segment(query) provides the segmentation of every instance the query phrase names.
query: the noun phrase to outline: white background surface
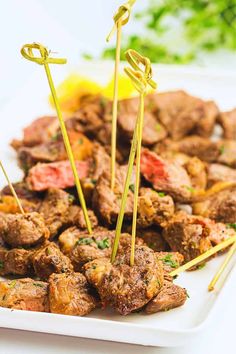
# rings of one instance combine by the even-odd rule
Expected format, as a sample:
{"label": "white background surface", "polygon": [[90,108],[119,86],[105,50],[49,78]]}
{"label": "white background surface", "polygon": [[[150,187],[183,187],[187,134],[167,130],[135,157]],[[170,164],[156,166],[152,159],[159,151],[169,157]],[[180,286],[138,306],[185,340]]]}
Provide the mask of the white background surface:
{"label": "white background surface", "polygon": [[[1,41],[0,56],[0,108],[5,105],[31,76],[35,68],[21,59],[19,52],[21,45],[27,42],[38,41],[46,44],[50,48],[69,58],[72,65],[77,62],[80,53],[90,51],[96,54],[104,44],[100,44],[104,39],[112,24],[110,19],[114,9],[121,1],[99,0],[76,1],[43,0],[39,1],[33,0],[0,0],[0,37]],[[145,347],[74,338],[17,331],[13,330],[0,329],[0,354],[11,353],[84,353],[138,353],[199,354],[216,354],[224,352],[231,353],[235,352],[234,343],[235,321],[235,291],[224,300],[218,315],[207,330],[191,345],[185,348],[171,349],[165,349]],[[220,55],[210,63],[215,66],[220,65],[225,69],[236,68],[234,59]],[[91,32],[91,22],[95,31]],[[2,125],[5,117],[0,117]],[[90,10],[91,21],[87,15]]]}

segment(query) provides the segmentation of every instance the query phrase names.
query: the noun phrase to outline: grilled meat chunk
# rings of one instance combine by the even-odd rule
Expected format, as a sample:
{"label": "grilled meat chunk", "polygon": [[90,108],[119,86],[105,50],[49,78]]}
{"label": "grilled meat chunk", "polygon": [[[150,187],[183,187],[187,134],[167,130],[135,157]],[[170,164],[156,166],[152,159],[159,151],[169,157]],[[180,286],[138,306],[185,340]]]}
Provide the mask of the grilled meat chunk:
{"label": "grilled meat chunk", "polygon": [[73,273],[71,274],[52,274],[49,279],[49,294],[50,312],[55,313],[67,315],[82,316],[86,315],[92,311],[96,306],[97,302],[86,279],[83,274],[77,273]]}
{"label": "grilled meat chunk", "polygon": [[54,188],[50,188],[47,193],[39,208],[39,213],[43,215],[46,224],[50,232],[50,238],[53,238],[64,224],[67,223],[67,216],[69,212],[69,208],[74,198],[69,194],[62,190]]}
{"label": "grilled meat chunk", "polygon": [[189,136],[177,142],[173,143],[169,146],[169,149],[175,151],[183,153],[193,157],[198,157],[200,160],[208,162],[213,162],[217,161],[217,160],[220,155],[221,150],[220,147],[217,142],[214,142],[207,138],[202,137],[195,135],[191,136]]}
{"label": "grilled meat chunk", "polygon": [[[163,139],[168,135],[163,125],[159,123],[153,114],[146,112],[144,118],[144,122],[142,138],[143,145],[148,146],[152,145]],[[137,112],[132,112],[128,113],[118,114],[118,128],[121,135],[126,138],[127,141],[130,141],[132,138],[136,122],[137,116]]]}
{"label": "grilled meat chunk", "polygon": [[[22,182],[14,183],[13,186],[15,190],[17,195],[21,200],[25,200],[36,204],[37,205],[41,200],[36,192],[35,192],[29,189],[25,181]],[[12,196],[12,193],[9,186],[8,185],[2,189],[1,192],[1,196]]]}
{"label": "grilled meat chunk", "polygon": [[57,120],[57,118],[53,116],[44,116],[35,120],[27,127],[23,130],[23,139],[24,140],[20,141],[13,140],[11,144],[16,150],[20,147],[23,146],[34,146],[45,142],[49,140],[50,138],[49,126],[54,125]]}
{"label": "grilled meat chunk", "polygon": [[0,247],[0,275],[14,275],[27,276],[32,273],[32,266],[31,257],[33,253],[33,251],[22,249],[15,248],[10,250],[9,250],[3,247]]}
{"label": "grilled meat chunk", "polygon": [[214,194],[204,201],[193,204],[193,213],[204,216],[214,220],[218,222],[229,223],[236,223],[236,187],[230,188],[219,192]]}
{"label": "grilled meat chunk", "polygon": [[184,304],[187,299],[187,293],[186,289],[180,287],[180,286],[176,285],[169,281],[164,281],[164,282],[163,286],[159,292],[156,297],[155,297],[146,305],[145,310],[146,314],[151,314],[162,311],[167,311],[174,308],[184,305]]}
{"label": "grilled meat chunk", "polygon": [[[93,198],[92,202],[93,208],[96,214],[101,221],[108,225],[115,223],[120,209],[120,205],[127,171],[127,166],[120,166],[116,171],[116,175],[114,191],[110,188],[110,174],[109,170],[102,173],[99,178],[94,190]],[[132,217],[133,209],[133,192],[130,188],[128,195],[127,201],[125,209],[125,217],[129,219]],[[133,186],[135,177],[134,172],[129,185]]]}
{"label": "grilled meat chunk", "polygon": [[[69,225],[67,226],[74,225],[81,229],[85,229],[87,228],[84,216],[83,211],[81,207],[77,205],[71,205],[68,210],[68,214],[66,216],[66,224]],[[96,216],[93,211],[94,210],[88,209],[88,213],[91,224],[93,228],[96,228],[98,225],[98,221]]]}
{"label": "grilled meat chunk", "polygon": [[198,98],[189,95],[183,91],[176,91],[174,92],[167,92],[153,95],[153,104],[156,108],[156,114],[157,118],[164,126],[173,140],[179,140],[183,138],[187,135],[193,132],[202,136],[209,137],[212,133],[215,121],[218,115],[218,109],[214,102],[210,101],[204,101]]}
{"label": "grilled meat chunk", "polygon": [[[70,229],[66,231],[68,236],[68,247],[67,245],[67,241],[64,241],[64,246],[68,249],[73,241],[71,234],[72,232],[77,239],[71,251],[69,256],[73,264],[76,271],[80,271],[83,265],[88,262],[92,260],[107,257],[105,258],[110,258],[115,235],[115,231],[111,231],[103,229],[94,230],[92,236],[87,234],[87,232],[82,233],[79,229]],[[129,234],[123,233],[120,238],[119,245],[120,250],[126,247],[131,244],[131,237]],[[136,244],[143,244],[143,241],[137,237]],[[62,243],[62,235],[60,237],[60,243]],[[65,236],[63,236],[63,239],[66,240]]]}
{"label": "grilled meat chunk", "polygon": [[223,134],[225,139],[230,139],[235,140],[236,138],[236,108],[232,110],[227,112],[221,112],[219,116],[218,120],[221,125],[223,129]]}
{"label": "grilled meat chunk", "polygon": [[169,162],[163,159],[154,153],[144,148],[141,155],[141,172],[145,179],[150,182],[157,191],[161,191],[171,195],[173,199],[180,202],[184,202],[189,200],[191,196],[191,189],[192,187],[190,179],[186,171],[183,167],[178,164]]}
{"label": "grilled meat chunk", "polygon": [[45,224],[43,217],[39,213],[33,212],[34,213],[18,214],[0,214],[0,235],[6,243],[14,247],[26,247],[33,246],[46,240],[49,236],[49,231]]}
{"label": "grilled meat chunk", "polygon": [[218,182],[236,182],[236,170],[227,166],[221,165],[222,164],[218,164],[214,163],[216,164],[210,164],[208,167],[208,185],[211,186]]}
{"label": "grilled meat chunk", "polygon": [[0,306],[3,307],[20,310],[24,310],[42,312],[49,312],[48,295],[48,284],[44,282],[38,281],[28,278],[13,280],[0,281]]}
{"label": "grilled meat chunk", "polygon": [[137,229],[136,233],[138,237],[143,239],[144,243],[149,247],[156,252],[159,251],[164,251],[168,250],[169,247],[167,243],[163,237],[161,232],[156,226],[152,226],[144,229]]}
{"label": "grilled meat chunk", "polygon": [[127,247],[123,252],[118,254],[114,263],[112,265],[109,260],[105,258],[97,259],[84,265],[85,275],[89,282],[97,289],[103,304],[108,304],[111,306],[121,314],[126,315],[141,308],[150,301],[153,297],[157,295],[163,283],[163,269],[161,263],[157,261],[155,254],[151,249],[145,246],[136,246],[135,251],[135,261],[134,266],[130,266],[130,247]]}
{"label": "grilled meat chunk", "polygon": [[138,227],[147,227],[153,225],[159,224],[161,225],[167,221],[174,213],[174,204],[173,199],[169,196],[163,193],[159,193],[155,191],[150,188],[140,188],[140,195],[138,201],[138,214],[137,223]]}
{"label": "grilled meat chunk", "polygon": [[236,141],[232,140],[223,140],[218,142],[219,150],[220,150],[220,154],[218,158],[217,162],[227,165],[231,167],[236,168]]}
{"label": "grilled meat chunk", "polygon": [[[59,133],[56,137],[42,144],[31,147],[23,147],[18,150],[18,160],[20,165],[23,169],[27,171],[33,166],[39,162],[51,162],[62,161],[67,159],[67,155],[64,143],[62,136]],[[83,160],[91,156],[92,150],[92,143],[83,134],[73,131],[68,131],[68,135],[75,160]]]}
{"label": "grilled meat chunk", "polygon": [[[50,188],[60,188],[62,189],[74,186],[74,178],[70,163],[67,159],[66,161],[62,161],[50,163],[39,163],[37,164],[29,170],[28,176],[26,180],[30,190],[37,191],[42,191],[46,190]],[[89,168],[89,161],[76,161],[76,167],[78,172],[79,178],[83,179],[88,176]]]}
{"label": "grilled meat chunk", "polygon": [[47,280],[52,273],[65,273],[73,271],[73,267],[71,263],[69,258],[62,253],[59,248],[55,243],[51,242],[47,242],[47,243],[37,250],[34,253],[32,257],[32,262],[35,273],[39,278],[43,280]]}
{"label": "grilled meat chunk", "polygon": [[169,221],[166,227],[163,231],[163,236],[168,243],[172,251],[179,252],[184,256],[185,263],[205,252],[213,246],[223,241],[232,235],[233,230],[227,229],[225,225],[220,223],[216,223],[212,220],[198,216],[185,214],[184,212],[179,212]]}

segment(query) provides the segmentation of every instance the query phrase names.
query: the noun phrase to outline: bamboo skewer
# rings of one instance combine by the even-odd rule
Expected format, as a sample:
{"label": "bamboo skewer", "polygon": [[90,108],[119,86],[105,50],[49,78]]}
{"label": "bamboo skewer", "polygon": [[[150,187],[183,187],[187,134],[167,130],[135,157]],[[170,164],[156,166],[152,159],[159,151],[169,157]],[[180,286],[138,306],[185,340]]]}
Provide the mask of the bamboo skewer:
{"label": "bamboo skewer", "polygon": [[217,272],[211,281],[208,287],[209,292],[210,291],[213,291],[217,282],[227,266],[230,261],[234,255],[236,250],[236,242],[234,242],[234,243],[231,247],[227,254],[225,259],[221,265]]}
{"label": "bamboo skewer", "polygon": [[111,145],[111,163],[110,167],[111,173],[111,188],[113,191],[115,182],[116,154],[116,147],[117,125],[118,98],[119,69],[120,60],[121,44],[122,26],[128,22],[133,4],[137,1],[135,0],[129,0],[126,4],[120,6],[113,18],[115,23],[111,31],[106,39],[108,42],[116,30],[117,31],[116,42],[116,54],[115,58],[114,79],[113,97],[112,114],[112,122]]}
{"label": "bamboo skewer", "polygon": [[210,257],[221,250],[227,247],[236,242],[236,235],[231,237],[217,245],[213,247],[204,253],[190,261],[171,272],[170,275],[173,276],[179,275],[180,273],[185,271],[189,269],[203,261]]}
{"label": "bamboo skewer", "polygon": [[[114,262],[118,248],[121,231],[129,188],[130,181],[133,169],[134,161],[136,154],[136,173],[134,197],[134,202],[133,217],[132,228],[131,251],[130,263],[132,267],[134,263],[134,255],[136,231],[137,212],[140,174],[140,159],[141,153],[142,131],[143,127],[144,105],[144,98],[148,84],[155,89],[157,84],[152,80],[152,73],[150,61],[149,59],[141,56],[140,54],[133,50],[128,50],[126,54],[127,61],[129,62],[133,69],[129,68],[125,68],[125,71],[131,80],[134,86],[140,94],[140,99],[139,110],[133,135],[128,164],[128,168],[122,197],[120,210],[117,221],[116,231],[114,243],[112,251],[111,262]],[[141,67],[140,69],[140,64],[144,67],[144,73]]]}
{"label": "bamboo skewer", "polygon": [[11,182],[10,181],[10,180],[4,167],[1,161],[0,162],[0,166],[4,175],[6,179],[13,196],[15,199],[19,209],[22,214],[25,215],[25,213],[21,203],[19,199]]}
{"label": "bamboo skewer", "polygon": [[[57,96],[55,88],[51,74],[49,64],[64,64],[68,61],[63,58],[50,58],[49,56],[50,52],[42,45],[37,43],[27,44],[22,47],[21,52],[24,58],[31,61],[44,66],[47,78],[50,88],[56,110],[64,142],[67,153],[71,166],[75,181],[75,183],[86,224],[89,235],[92,233],[92,228],[91,223],[89,218],[85,200],[79,178],[72,150],[66,128],[62,115]],[[41,57],[35,57],[32,49],[39,50]]]}

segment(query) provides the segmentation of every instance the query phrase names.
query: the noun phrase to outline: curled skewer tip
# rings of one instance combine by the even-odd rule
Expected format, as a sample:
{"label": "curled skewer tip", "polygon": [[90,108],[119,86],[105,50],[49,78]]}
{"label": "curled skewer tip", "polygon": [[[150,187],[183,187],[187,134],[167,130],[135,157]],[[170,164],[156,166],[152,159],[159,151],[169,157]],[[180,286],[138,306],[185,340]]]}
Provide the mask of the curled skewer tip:
{"label": "curled skewer tip", "polygon": [[109,42],[115,31],[117,26],[120,24],[122,26],[126,24],[129,20],[131,12],[132,7],[136,1],[137,0],[130,0],[126,3],[120,6],[113,17],[114,23],[114,24],[111,31],[106,38],[106,41]]}
{"label": "curled skewer tip", "polygon": [[[34,62],[40,65],[51,64],[65,64],[68,60],[64,58],[55,58],[49,57],[51,53],[46,47],[39,43],[33,43],[31,44],[26,44],[22,46],[21,51],[22,56],[26,59]],[[33,52],[37,50],[38,52],[39,50],[40,56],[36,56]]]}

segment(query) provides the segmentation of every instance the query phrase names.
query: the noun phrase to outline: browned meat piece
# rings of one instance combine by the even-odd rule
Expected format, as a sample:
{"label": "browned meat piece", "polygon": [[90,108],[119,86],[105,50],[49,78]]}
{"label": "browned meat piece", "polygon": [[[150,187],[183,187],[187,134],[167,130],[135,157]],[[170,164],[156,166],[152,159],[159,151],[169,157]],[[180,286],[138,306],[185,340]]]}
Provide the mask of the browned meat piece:
{"label": "browned meat piece", "polygon": [[[18,160],[20,165],[26,172],[33,166],[39,162],[53,162],[67,160],[67,155],[61,133],[54,138],[42,144],[31,147],[24,147],[18,150]],[[72,149],[75,160],[83,160],[91,156],[92,150],[92,143],[83,134],[73,131],[68,131],[68,134]]]}
{"label": "browned meat piece", "polygon": [[[99,178],[97,183],[95,187],[92,201],[93,209],[100,220],[106,224],[111,224],[115,223],[120,209],[120,205],[127,171],[127,166],[122,166],[116,169],[115,187],[113,191],[110,186],[110,174],[109,170],[102,173]],[[125,217],[129,219],[132,217],[133,209],[133,193],[132,188],[129,191],[125,211]],[[133,175],[130,184],[132,187],[134,184],[134,173]]]}
{"label": "browned meat piece", "polygon": [[58,232],[63,225],[67,223],[67,216],[69,212],[69,208],[73,201],[73,198],[74,197],[62,190],[54,188],[50,188],[47,192],[45,199],[42,202],[39,208],[39,213],[43,215],[46,224],[50,232],[50,238],[53,238]]}
{"label": "browned meat piece", "polygon": [[52,274],[49,279],[49,294],[50,312],[55,313],[67,315],[80,316],[86,315],[92,311],[96,306],[97,302],[92,293],[88,283],[86,279],[83,274],[77,273],[73,273],[71,274]]}
{"label": "browned meat piece", "polygon": [[78,239],[80,234],[84,234],[84,230],[80,230],[76,227],[70,227],[61,234],[58,239],[60,248],[63,253],[68,256],[70,255],[70,253],[72,250]]}
{"label": "browned meat piece", "polygon": [[211,186],[218,182],[236,182],[236,170],[227,166],[226,166],[219,164],[210,164],[208,167],[208,185]]}
{"label": "browned meat piece", "polygon": [[108,103],[104,97],[98,96],[90,99],[89,101],[87,100],[78,111],[74,113],[72,117],[66,120],[66,125],[67,129],[72,129],[90,136],[94,136],[99,129],[103,124],[103,117],[105,112],[106,106]]}
{"label": "browned meat piece", "polygon": [[176,285],[171,282],[167,281],[165,281],[163,286],[157,295],[157,296],[148,303],[145,309],[146,314],[151,314],[162,311],[167,311],[174,308],[184,305],[184,304],[187,299],[187,293],[186,289],[180,287],[180,286]]}
{"label": "browned meat piece", "polygon": [[140,188],[140,195],[138,201],[138,212],[137,225],[140,227],[146,227],[150,226],[154,224],[159,224],[161,225],[167,221],[174,213],[174,208],[175,210],[173,199],[169,196],[163,193],[159,193],[155,191],[150,188]]}
{"label": "browned meat piece", "polygon": [[31,257],[33,252],[28,250],[22,249],[18,249],[16,248],[11,250],[5,249],[7,248],[0,247],[0,275],[6,275],[10,274],[15,275],[26,276],[32,273],[32,268]]}
{"label": "browned meat piece", "polygon": [[[85,229],[87,228],[86,223],[84,217],[83,211],[81,207],[76,205],[71,205],[68,210],[68,213],[66,217],[66,223],[68,226],[73,225],[74,225],[81,229]],[[88,213],[91,224],[93,228],[97,227],[98,225],[98,221],[93,211],[88,209]]]}
{"label": "browned meat piece", "polygon": [[[107,257],[105,258],[110,258],[114,240],[115,236],[115,231],[111,231],[103,229],[94,230],[92,236],[87,234],[87,232],[82,233],[80,230],[72,229],[67,230],[67,236],[69,232],[68,240],[67,242],[65,235],[63,236],[64,242],[64,248],[68,249],[73,241],[71,234],[71,231],[77,239],[69,255],[70,258],[76,271],[80,271],[83,265],[88,262],[92,260]],[[119,250],[123,249],[131,244],[131,237],[129,234],[123,233],[120,238],[119,245]],[[136,237],[136,244],[140,245],[143,244],[143,240]],[[62,238],[60,235],[60,244],[62,244]]]}
{"label": "browned meat piece", "polygon": [[[18,197],[19,198],[23,200],[26,200],[35,203],[36,205],[41,201],[37,193],[29,189],[26,183],[24,181],[22,182],[14,183],[13,186],[15,190]],[[4,196],[12,196],[12,193],[8,185],[1,190],[1,195]]]}
{"label": "browned meat piece", "polygon": [[200,215],[210,218],[216,221],[226,223],[236,223],[236,188],[231,188],[216,193],[204,201],[193,204],[193,213]]}
{"label": "browned meat piece", "polygon": [[223,129],[225,139],[230,139],[235,140],[236,138],[236,108],[230,111],[220,113],[219,119],[218,119]]}
{"label": "browned meat piece", "polygon": [[227,229],[225,225],[220,223],[216,223],[212,220],[198,216],[192,215],[188,215],[182,212],[178,212],[169,222],[163,232],[163,236],[168,243],[172,251],[179,252],[184,256],[185,263],[205,252],[213,246],[223,241],[232,235],[233,230]]}
{"label": "browned meat piece", "polygon": [[162,262],[164,271],[165,273],[169,273],[175,269],[179,267],[183,264],[184,260],[184,258],[182,254],[178,252],[156,252],[156,256],[158,260]]}
{"label": "browned meat piece", "polygon": [[47,280],[49,276],[53,273],[64,273],[73,271],[73,267],[68,257],[63,254],[55,243],[51,242],[47,242],[47,243],[37,250],[35,252],[32,257],[33,266],[35,273],[39,278],[43,280]]}
{"label": "browned meat piece", "polygon": [[26,247],[35,245],[44,241],[49,237],[49,231],[45,224],[43,217],[39,213],[33,212],[34,213],[18,214],[4,214],[0,215],[0,235],[6,243],[14,247]]}
{"label": "browned meat piece", "polygon": [[194,136],[190,136],[186,137],[180,141],[171,144],[169,147],[170,150],[178,151],[193,157],[195,156],[199,158],[200,160],[208,162],[213,162],[217,161],[217,160],[220,155],[220,148],[218,144],[217,143],[210,140],[209,139],[198,136],[192,135]]}
{"label": "browned meat piece", "polygon": [[184,166],[187,172],[190,177],[192,186],[194,191],[200,190],[204,190],[206,188],[207,184],[207,176],[206,167],[204,163],[198,158],[194,157],[190,159],[189,160]]}
{"label": "browned meat piece", "polygon": [[218,109],[212,101],[207,102],[189,95],[183,91],[177,91],[173,92],[167,92],[153,95],[153,104],[156,108],[156,114],[157,118],[164,126],[173,140],[178,140],[195,131],[198,134],[202,136],[210,136],[213,130],[214,124],[218,113]]}
{"label": "browned meat piece", "polygon": [[[27,183],[30,189],[36,191],[41,191],[46,190],[50,188],[60,188],[62,189],[74,186],[74,178],[71,167],[70,163],[67,159],[66,161],[55,162],[51,163],[39,163],[30,169],[27,179]],[[89,161],[76,161],[76,166],[80,180],[81,179],[88,177],[89,167]]]}
{"label": "browned meat piece", "polygon": [[[148,146],[152,145],[165,138],[167,133],[163,125],[159,123],[153,114],[146,112],[144,118],[144,122],[142,138],[143,145]],[[118,114],[118,128],[121,135],[125,137],[129,142],[132,138],[135,126],[137,118],[137,113],[135,112],[129,113]]]}
{"label": "browned meat piece", "polygon": [[161,263],[157,261],[155,254],[151,249],[145,246],[136,246],[135,251],[135,261],[134,266],[130,267],[130,247],[127,247],[123,252],[118,254],[114,263],[112,265],[108,259],[101,258],[88,263],[84,267],[85,275],[89,282],[97,289],[102,301],[104,305],[108,304],[118,311],[121,315],[126,315],[141,308],[150,301],[153,297],[157,295],[163,284],[163,269]]}
{"label": "browned meat piece", "polygon": [[38,281],[28,278],[13,280],[0,281],[0,306],[13,309],[22,310],[42,312],[49,312],[48,293],[48,284],[44,282]]}
{"label": "browned meat piece", "polygon": [[18,141],[14,140],[11,144],[13,147],[17,149],[18,147],[25,146],[33,146],[47,141],[50,139],[49,128],[52,125],[56,122],[57,118],[53,116],[45,116],[37,119],[32,122],[29,126],[25,128],[23,132],[24,132],[23,141]]}
{"label": "browned meat piece", "polygon": [[232,140],[221,140],[223,141],[219,141],[218,144],[220,152],[219,158],[218,158],[217,162],[227,165],[231,167],[236,168],[236,141]]}
{"label": "browned meat piece", "polygon": [[169,247],[167,243],[163,237],[162,236],[161,232],[154,226],[155,227],[151,227],[144,229],[137,229],[136,233],[138,237],[142,238],[147,246],[154,250],[155,252],[160,251],[164,251],[168,250]]}
{"label": "browned meat piece", "polygon": [[143,149],[141,156],[141,172],[145,179],[151,183],[155,189],[171,195],[173,199],[180,202],[184,202],[189,200],[191,196],[191,191],[192,187],[190,179],[185,169],[181,166],[176,163],[172,163],[165,160],[160,157],[153,152],[146,149]]}
{"label": "browned meat piece", "polygon": [[[13,214],[20,213],[21,211],[15,198],[11,195],[6,195],[1,197],[0,198],[0,213],[8,213]],[[36,211],[37,211],[37,207],[38,207],[36,203],[28,201],[29,200],[21,199],[19,198],[21,205],[24,211],[25,212],[30,213]]]}

